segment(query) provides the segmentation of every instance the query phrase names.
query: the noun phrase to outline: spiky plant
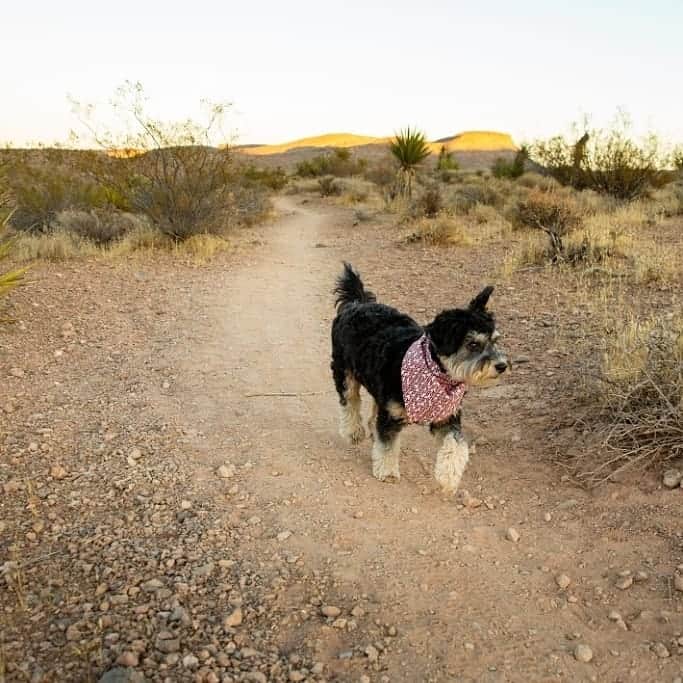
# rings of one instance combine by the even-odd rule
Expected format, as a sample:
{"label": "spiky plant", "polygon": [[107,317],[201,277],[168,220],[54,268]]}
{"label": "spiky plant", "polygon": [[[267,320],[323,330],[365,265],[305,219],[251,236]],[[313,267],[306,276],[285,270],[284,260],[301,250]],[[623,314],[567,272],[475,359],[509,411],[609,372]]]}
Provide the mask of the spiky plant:
{"label": "spiky plant", "polygon": [[390,143],[390,151],[399,164],[398,179],[399,192],[410,199],[412,193],[412,182],[419,164],[431,154],[424,133],[409,127],[398,132]]}

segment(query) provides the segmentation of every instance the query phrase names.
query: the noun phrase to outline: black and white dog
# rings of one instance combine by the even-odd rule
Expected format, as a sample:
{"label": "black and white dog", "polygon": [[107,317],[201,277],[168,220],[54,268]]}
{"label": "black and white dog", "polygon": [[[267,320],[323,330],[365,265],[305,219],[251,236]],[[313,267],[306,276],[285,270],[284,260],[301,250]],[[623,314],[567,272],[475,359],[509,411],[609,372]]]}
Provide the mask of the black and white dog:
{"label": "black and white dog", "polygon": [[372,459],[373,475],[382,481],[399,479],[399,439],[402,428],[409,423],[428,424],[431,431],[440,441],[435,467],[435,477],[446,493],[456,492],[469,457],[468,446],[462,434],[460,403],[469,386],[492,386],[509,367],[508,359],[496,346],[497,333],[493,315],[485,309],[493,287],[487,287],[474,298],[466,309],[450,309],[439,313],[433,321],[424,327],[392,307],[378,303],[373,293],[365,289],[359,274],[347,263],[335,287],[337,313],[332,326],[332,371],[341,406],[340,434],[352,443],[361,442],[365,436],[361,415],[360,386],[364,386],[374,401],[369,425],[373,438]]}

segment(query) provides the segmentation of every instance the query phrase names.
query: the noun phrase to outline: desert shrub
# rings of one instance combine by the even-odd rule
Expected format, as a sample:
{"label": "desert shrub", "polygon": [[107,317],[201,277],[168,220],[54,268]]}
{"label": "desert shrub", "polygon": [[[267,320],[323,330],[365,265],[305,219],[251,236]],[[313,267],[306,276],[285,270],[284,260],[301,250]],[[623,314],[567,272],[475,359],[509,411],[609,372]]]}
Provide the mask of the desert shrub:
{"label": "desert shrub", "polygon": [[683,146],[677,146],[672,152],[670,156],[670,160],[671,164],[679,173],[683,171]]}
{"label": "desert shrub", "polygon": [[559,188],[560,184],[556,179],[549,175],[545,175],[532,171],[527,171],[520,176],[517,180],[518,184],[529,189],[534,188],[540,189],[546,191],[554,190]]}
{"label": "desert shrub", "polygon": [[322,197],[339,196],[342,192],[342,187],[341,185],[334,176],[324,176],[318,180],[318,188]]}
{"label": "desert shrub", "polygon": [[11,171],[11,188],[16,207],[11,218],[11,226],[17,230],[40,233],[48,232],[54,228],[57,215],[60,211],[71,209],[85,211],[95,208],[102,208],[113,204],[115,195],[109,192],[106,187],[79,172],[73,165],[64,162],[63,155],[59,150],[43,150],[44,160],[42,164],[21,154],[16,154],[10,163]]}
{"label": "desert shrub", "polygon": [[587,132],[575,143],[571,143],[562,136],[557,136],[548,140],[536,142],[531,149],[531,156],[547,169],[550,174],[563,185],[570,185],[579,190],[587,188],[625,200],[632,200],[646,195],[652,187],[658,187],[667,182],[668,176],[662,174],[659,168],[661,162],[658,141],[652,136],[642,142],[638,142],[629,137],[627,125],[618,123],[609,130],[594,130]]}
{"label": "desert shrub", "polygon": [[487,181],[471,181],[457,184],[449,193],[446,204],[457,213],[466,214],[474,207],[479,204],[495,206],[502,202],[501,196]]}
{"label": "desert shrub", "polygon": [[234,221],[236,211],[243,220],[243,207],[236,206],[235,199],[242,181],[234,163],[231,151],[227,145],[217,146],[216,136],[220,134],[222,118],[226,110],[226,105],[210,105],[204,122],[188,120],[168,123],[153,119],[145,110],[142,85],[128,83],[117,92],[116,110],[132,127],[133,132],[123,139],[115,139],[106,131],[99,131],[89,118],[92,108],[80,108],[85,114],[83,119],[97,142],[109,155],[90,159],[90,173],[105,187],[110,188],[123,198],[132,210],[146,215],[159,230],[176,240],[185,240],[193,235],[210,232],[221,233],[227,224]]}
{"label": "desert shrub", "polygon": [[679,183],[675,183],[655,192],[653,196],[653,201],[664,216],[670,217],[683,215],[683,184]]}
{"label": "desert shrub", "polygon": [[99,251],[97,245],[93,242],[68,231],[58,229],[54,229],[48,233],[39,234],[27,232],[22,233],[16,238],[14,253],[18,260],[23,261],[43,260],[50,261],[61,261],[97,255]]}
{"label": "desert shrub", "polygon": [[420,213],[425,216],[430,218],[436,216],[442,209],[444,204],[441,192],[438,186],[432,186],[425,189],[417,200],[417,206]]}
{"label": "desert shrub", "polygon": [[304,193],[311,193],[319,191],[318,179],[302,179],[290,178],[284,192],[289,195],[294,195]]}
{"label": "desert shrub", "polygon": [[395,162],[389,159],[383,159],[369,164],[362,174],[364,178],[381,188],[386,188],[394,184],[396,179],[397,168]]}
{"label": "desert shrub", "polygon": [[354,203],[363,202],[367,201],[376,188],[373,183],[361,178],[352,178],[337,179],[337,181],[341,188],[343,196]]}
{"label": "desert shrub", "polygon": [[126,234],[140,225],[141,219],[132,214],[128,214],[112,210],[100,210],[82,211],[70,209],[57,214],[55,222],[55,229],[70,232],[81,238],[88,240],[98,245],[107,245],[114,241],[122,239]]}
{"label": "desert shrub", "polygon": [[566,256],[563,239],[568,233],[579,226],[581,218],[576,204],[567,192],[544,192],[540,190],[533,189],[528,192],[526,196],[517,202],[516,209],[512,217],[513,227],[541,230],[549,236],[551,261],[564,260]]}
{"label": "desert shrub", "polygon": [[459,165],[452,152],[448,151],[445,145],[442,145],[440,149],[436,164],[436,170],[445,172],[454,171],[458,171]]}
{"label": "desert shrub", "polygon": [[596,395],[598,410],[591,411],[591,424],[602,437],[604,449],[593,453],[590,462],[585,457],[581,463],[582,476],[590,483],[596,484],[627,468],[644,468],[683,456],[683,310],[675,314],[656,315],[647,320],[621,319],[614,324],[607,337]]}
{"label": "desert shrub", "polygon": [[525,172],[525,164],[529,157],[529,148],[523,144],[511,160],[503,158],[497,158],[491,168],[492,175],[496,178],[518,179]]}
{"label": "desert shrub", "polygon": [[296,174],[301,177],[316,177],[328,175],[333,175],[339,177],[344,177],[363,174],[367,167],[367,161],[364,159],[355,159],[348,148],[337,148],[329,152],[318,155],[309,160],[305,160],[297,164],[296,169]]}
{"label": "desert shrub", "polygon": [[477,225],[482,225],[487,223],[502,222],[505,220],[501,214],[493,206],[482,204],[477,204],[468,212],[468,217],[472,219]]}
{"label": "desert shrub", "polygon": [[422,243],[443,246],[449,245],[454,246],[458,245],[465,246],[471,244],[471,240],[464,222],[461,218],[444,214],[431,218],[425,217],[417,220],[413,225],[414,229],[406,238],[407,243]]}
{"label": "desert shrub", "polygon": [[284,188],[287,183],[287,174],[281,167],[271,168],[262,168],[252,165],[247,165],[242,172],[242,181],[245,183],[263,187],[274,191],[278,191]]}

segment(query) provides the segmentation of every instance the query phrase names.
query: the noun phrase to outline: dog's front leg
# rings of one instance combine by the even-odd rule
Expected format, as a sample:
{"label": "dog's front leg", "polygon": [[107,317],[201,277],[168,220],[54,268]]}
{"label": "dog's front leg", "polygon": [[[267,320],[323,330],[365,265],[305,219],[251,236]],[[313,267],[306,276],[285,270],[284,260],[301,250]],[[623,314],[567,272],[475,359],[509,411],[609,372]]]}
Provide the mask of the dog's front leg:
{"label": "dog's front leg", "polygon": [[452,494],[456,492],[469,459],[469,450],[468,445],[461,431],[460,413],[459,412],[444,422],[430,425],[430,430],[440,441],[440,446],[436,456],[435,469],[435,478],[445,493]]}
{"label": "dog's front leg", "polygon": [[400,449],[400,433],[403,426],[402,420],[394,417],[384,408],[377,408],[377,415],[373,427],[373,440],[372,459],[373,475],[381,481],[400,481],[399,461]]}

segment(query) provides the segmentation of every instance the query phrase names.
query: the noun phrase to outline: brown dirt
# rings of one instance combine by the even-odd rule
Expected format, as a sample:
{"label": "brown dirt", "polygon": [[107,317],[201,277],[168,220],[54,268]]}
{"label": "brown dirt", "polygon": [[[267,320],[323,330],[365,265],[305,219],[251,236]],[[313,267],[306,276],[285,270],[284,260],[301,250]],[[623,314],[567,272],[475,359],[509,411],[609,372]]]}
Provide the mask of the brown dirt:
{"label": "brown dirt", "polygon": [[[442,499],[430,474],[434,445],[424,430],[409,429],[403,444],[401,483],[384,485],[370,476],[369,443],[348,448],[337,435],[337,408],[329,371],[329,328],[333,314],[331,288],[343,258],[353,262],[379,297],[424,321],[443,306],[463,303],[494,275],[504,247],[481,244],[460,251],[399,245],[392,224],[353,223],[350,210],[290,198],[280,200],[281,219],[261,230],[260,242],[202,269],[164,259],[40,267],[32,285],[13,296],[14,325],[0,330],[2,393],[0,400],[0,564],[14,561],[0,590],[0,681],[40,681],[94,681],[120,658],[153,681],[331,680],[410,681],[673,681],[683,673],[683,593],[673,590],[674,569],[683,561],[681,522],[683,490],[663,491],[654,474],[588,492],[576,485],[563,464],[581,435],[573,431],[572,397],[563,390],[575,367],[557,329],[572,329],[584,315],[570,286],[543,273],[521,273],[497,288],[494,305],[512,357],[527,356],[503,385],[467,398],[464,424],[478,442],[457,500]],[[626,570],[646,577],[623,590],[615,586]],[[578,662],[572,652],[582,642],[593,650],[591,663]],[[322,616],[320,604],[339,607],[340,618]],[[554,579],[561,573],[571,577],[569,588],[560,589]],[[240,606],[243,623],[223,620]],[[622,614],[625,629],[608,617],[613,609]],[[216,468],[229,462],[228,478],[216,477]],[[509,526],[519,531],[517,544],[505,538]],[[653,306],[670,295],[657,292]]]}

